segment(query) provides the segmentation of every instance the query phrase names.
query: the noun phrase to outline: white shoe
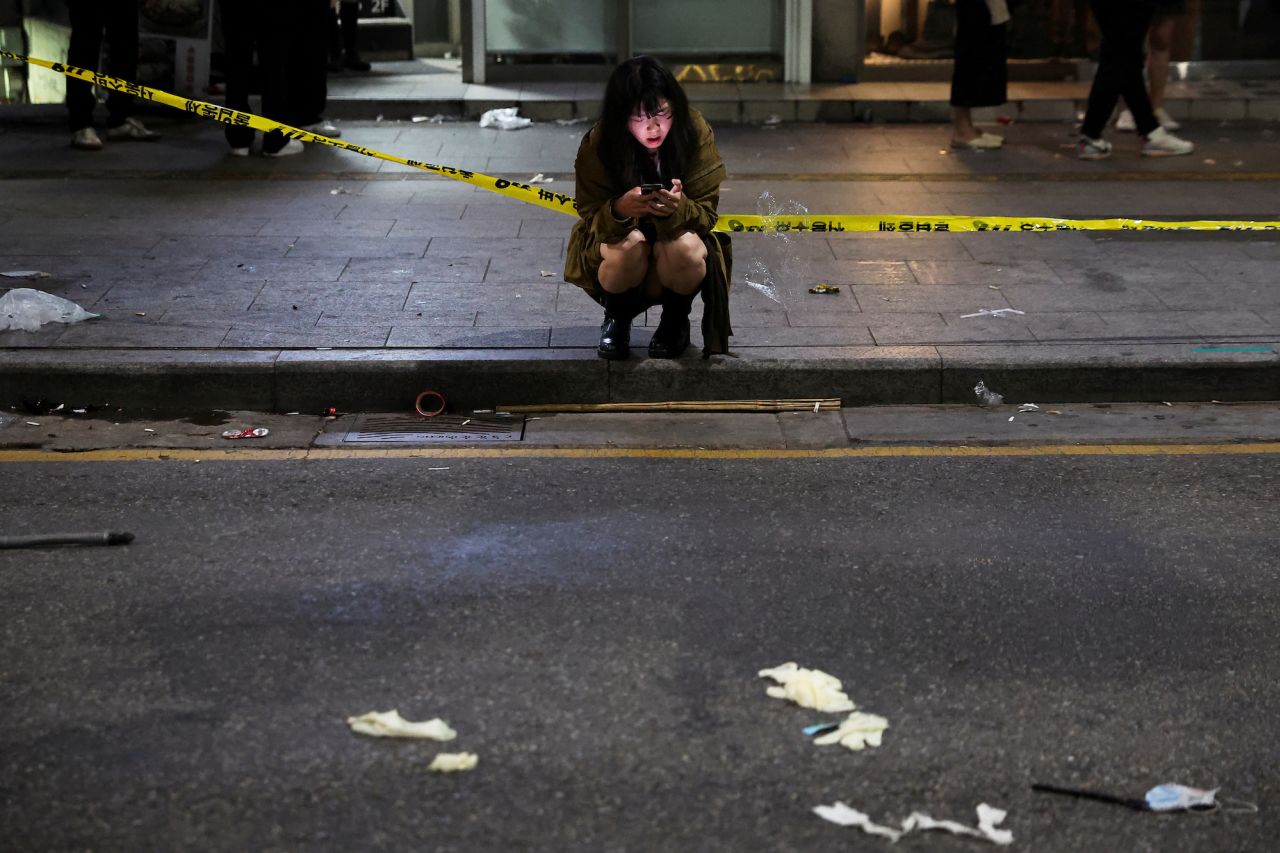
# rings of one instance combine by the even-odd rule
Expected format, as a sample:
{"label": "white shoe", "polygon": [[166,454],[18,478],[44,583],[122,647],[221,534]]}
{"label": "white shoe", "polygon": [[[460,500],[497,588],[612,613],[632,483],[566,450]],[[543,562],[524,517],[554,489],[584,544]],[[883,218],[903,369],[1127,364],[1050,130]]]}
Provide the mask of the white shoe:
{"label": "white shoe", "polygon": [[1093,139],[1086,136],[1081,136],[1077,145],[1077,155],[1080,160],[1100,160],[1111,156],[1112,147],[1110,143],[1102,139]]}
{"label": "white shoe", "polygon": [[289,139],[283,147],[279,151],[271,152],[263,151],[263,157],[282,157],[294,155],[301,153],[304,149],[304,144],[298,140],[294,139]]}
{"label": "white shoe", "polygon": [[1162,106],[1154,110],[1155,116],[1164,129],[1171,132],[1181,129],[1181,124],[1174,119]]}
{"label": "white shoe", "polygon": [[341,130],[330,121],[323,119],[317,123],[301,128],[311,133],[337,139],[341,137]]}
{"label": "white shoe", "polygon": [[71,140],[71,146],[79,150],[92,151],[98,151],[102,149],[103,145],[102,141],[93,127],[86,127],[73,132]]}
{"label": "white shoe", "polygon": [[247,157],[250,153],[250,147],[232,147],[229,152],[231,156],[240,157]]}
{"label": "white shoe", "polygon": [[108,128],[106,134],[109,141],[136,141],[153,142],[160,139],[160,134],[148,129],[136,118],[126,118],[124,123],[116,127]]}
{"label": "white shoe", "polygon": [[1158,127],[1147,137],[1141,153],[1145,156],[1157,157],[1162,156],[1175,156],[1191,154],[1194,150],[1194,144],[1172,134],[1163,127]]}
{"label": "white shoe", "polygon": [[1130,110],[1126,109],[1121,111],[1115,125],[1117,130],[1127,132],[1136,132],[1136,122]]}
{"label": "white shoe", "polygon": [[985,132],[981,132],[979,136],[970,140],[962,141],[954,139],[950,143],[952,148],[975,150],[993,150],[1001,148],[1004,141],[1003,137]]}

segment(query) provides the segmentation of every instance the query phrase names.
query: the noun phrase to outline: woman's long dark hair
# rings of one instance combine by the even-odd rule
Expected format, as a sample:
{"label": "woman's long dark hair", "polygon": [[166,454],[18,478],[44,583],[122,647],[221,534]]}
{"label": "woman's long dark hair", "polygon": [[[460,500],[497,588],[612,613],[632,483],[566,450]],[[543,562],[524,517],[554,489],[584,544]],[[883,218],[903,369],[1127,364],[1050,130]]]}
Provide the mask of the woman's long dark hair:
{"label": "woman's long dark hair", "polygon": [[614,180],[628,188],[657,180],[649,153],[629,132],[629,120],[638,107],[649,113],[655,113],[664,98],[673,112],[671,129],[659,150],[663,179],[683,178],[697,145],[697,135],[691,120],[687,96],[671,72],[656,59],[642,55],[623,62],[612,72],[606,87],[600,123],[599,156]]}

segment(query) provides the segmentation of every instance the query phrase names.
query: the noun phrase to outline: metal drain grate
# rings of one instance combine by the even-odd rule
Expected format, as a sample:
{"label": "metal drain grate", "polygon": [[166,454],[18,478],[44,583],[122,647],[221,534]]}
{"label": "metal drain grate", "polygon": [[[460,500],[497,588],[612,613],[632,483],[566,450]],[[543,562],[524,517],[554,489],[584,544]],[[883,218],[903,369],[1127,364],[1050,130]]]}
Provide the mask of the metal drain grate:
{"label": "metal drain grate", "polygon": [[442,415],[427,419],[416,416],[363,414],[357,416],[349,431],[341,439],[340,444],[402,444],[519,441],[523,438],[524,417],[494,419],[467,418],[453,415]]}

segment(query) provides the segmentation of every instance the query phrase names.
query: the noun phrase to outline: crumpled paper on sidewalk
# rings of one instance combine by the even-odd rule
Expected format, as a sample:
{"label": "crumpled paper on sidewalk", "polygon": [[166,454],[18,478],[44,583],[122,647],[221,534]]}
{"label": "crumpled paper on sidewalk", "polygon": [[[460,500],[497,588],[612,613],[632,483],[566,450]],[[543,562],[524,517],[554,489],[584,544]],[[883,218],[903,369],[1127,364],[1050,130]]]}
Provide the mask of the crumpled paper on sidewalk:
{"label": "crumpled paper on sidewalk", "polygon": [[451,741],[458,735],[446,722],[438,718],[423,722],[410,722],[405,719],[394,709],[387,712],[370,712],[360,716],[347,718],[347,722],[354,732],[379,737],[421,738],[442,741]]}
{"label": "crumpled paper on sidewalk", "polygon": [[1014,841],[1012,831],[998,828],[1007,816],[1007,811],[982,803],[977,806],[978,824],[976,828],[948,820],[938,820],[920,812],[913,812],[901,822],[901,830],[874,823],[867,814],[838,801],[829,806],[821,805],[814,807],[813,811],[825,820],[841,826],[853,826],[861,828],[867,834],[883,837],[895,842],[905,835],[912,832],[939,830],[958,835],[980,838],[1001,846],[1009,845]]}
{"label": "crumpled paper on sidewalk", "polygon": [[52,294],[29,288],[15,288],[0,296],[0,331],[13,330],[36,331],[43,325],[49,323],[73,323],[97,318],[102,315],[86,311],[75,303]]}
{"label": "crumpled paper on sidewalk", "polygon": [[500,130],[514,130],[528,127],[533,123],[531,119],[518,116],[518,107],[491,109],[482,114],[479,123],[480,128],[494,127]]}
{"label": "crumpled paper on sidewalk", "polygon": [[853,751],[859,751],[868,746],[877,747],[881,745],[883,732],[890,726],[888,720],[882,716],[856,711],[850,714],[836,729],[813,739],[816,745],[829,745],[838,743]]}
{"label": "crumpled paper on sidewalk", "polygon": [[428,767],[429,771],[445,773],[471,770],[478,764],[478,757],[475,753],[462,753],[441,753],[436,756]]}
{"label": "crumpled paper on sidewalk", "polygon": [[831,713],[854,711],[856,706],[843,691],[841,680],[821,671],[802,668],[792,661],[777,667],[759,671],[759,677],[772,678],[781,685],[767,688],[766,693],[773,698],[788,699],[803,707]]}

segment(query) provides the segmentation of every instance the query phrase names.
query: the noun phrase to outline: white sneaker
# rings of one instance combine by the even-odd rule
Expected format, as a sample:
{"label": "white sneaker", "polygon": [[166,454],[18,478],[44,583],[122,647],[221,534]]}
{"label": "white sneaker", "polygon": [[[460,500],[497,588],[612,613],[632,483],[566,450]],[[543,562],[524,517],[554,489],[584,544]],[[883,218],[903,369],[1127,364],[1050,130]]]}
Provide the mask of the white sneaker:
{"label": "white sneaker", "polygon": [[137,141],[152,142],[160,139],[160,134],[148,129],[136,118],[126,118],[124,123],[116,127],[108,128],[106,134],[109,141]]}
{"label": "white sneaker", "polygon": [[1121,111],[1115,125],[1117,130],[1127,132],[1136,132],[1136,122],[1130,110],[1126,109]]}
{"label": "white sneaker", "polygon": [[1181,124],[1174,119],[1162,106],[1154,110],[1155,116],[1164,129],[1171,132],[1181,129]]}
{"label": "white sneaker", "polygon": [[250,153],[250,147],[232,147],[229,152],[231,156],[240,157],[247,157]]}
{"label": "white sneaker", "polygon": [[1077,145],[1077,155],[1080,160],[1100,160],[1111,156],[1112,147],[1110,143],[1102,139],[1093,139],[1086,136],[1081,136]]}
{"label": "white sneaker", "polygon": [[282,157],[294,155],[301,153],[304,149],[304,144],[298,140],[294,139],[289,139],[286,143],[279,151],[273,152],[263,151],[263,157]]}
{"label": "white sneaker", "polygon": [[341,131],[338,127],[328,120],[323,119],[317,123],[301,128],[311,133],[337,139],[341,137]]}
{"label": "white sneaker", "polygon": [[86,127],[73,132],[71,140],[71,146],[79,150],[92,151],[98,151],[102,149],[103,145],[102,141],[93,127]]}
{"label": "white sneaker", "polygon": [[1141,153],[1145,156],[1157,157],[1162,156],[1175,156],[1191,154],[1194,150],[1194,144],[1172,134],[1163,127],[1158,127],[1147,137]]}

